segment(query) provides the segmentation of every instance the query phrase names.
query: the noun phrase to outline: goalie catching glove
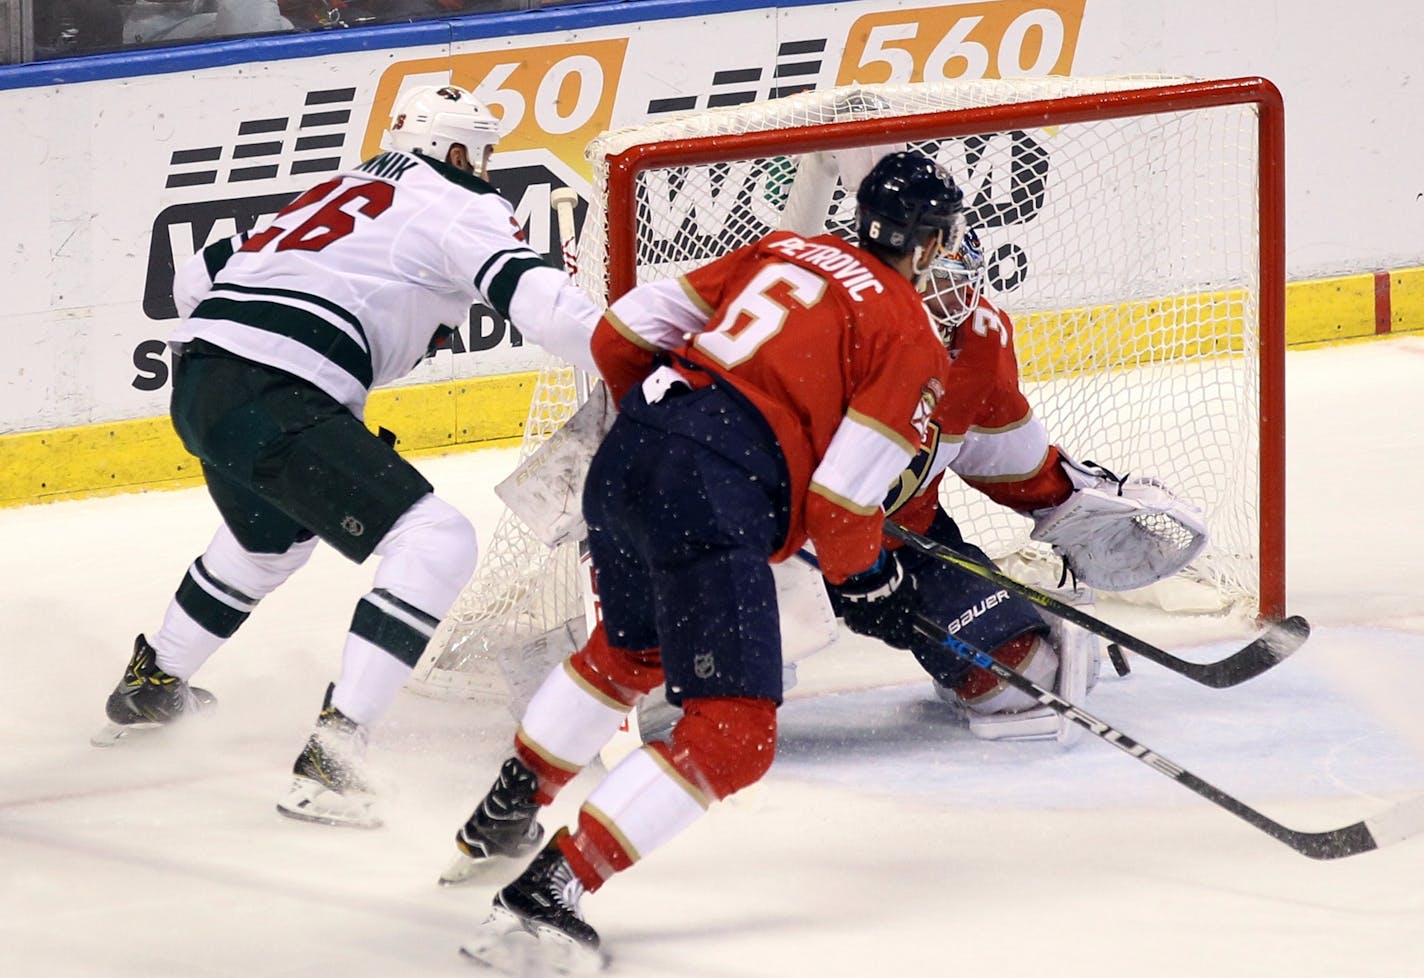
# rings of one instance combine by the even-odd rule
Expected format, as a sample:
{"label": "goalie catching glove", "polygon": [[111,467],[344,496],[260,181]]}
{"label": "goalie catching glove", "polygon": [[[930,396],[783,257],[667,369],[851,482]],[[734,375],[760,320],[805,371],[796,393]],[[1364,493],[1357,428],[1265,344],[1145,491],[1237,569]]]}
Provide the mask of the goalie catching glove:
{"label": "goalie catching glove", "polygon": [[1159,481],[1150,477],[1119,477],[1094,462],[1078,462],[1062,453],[1062,466],[1075,488],[1067,500],[1057,506],[1032,513],[1034,524],[1031,539],[1048,544],[1062,557],[1069,571],[1082,583],[1102,590],[1121,591],[1143,587],[1177,574],[1201,553],[1209,539],[1201,510],[1183,501]]}

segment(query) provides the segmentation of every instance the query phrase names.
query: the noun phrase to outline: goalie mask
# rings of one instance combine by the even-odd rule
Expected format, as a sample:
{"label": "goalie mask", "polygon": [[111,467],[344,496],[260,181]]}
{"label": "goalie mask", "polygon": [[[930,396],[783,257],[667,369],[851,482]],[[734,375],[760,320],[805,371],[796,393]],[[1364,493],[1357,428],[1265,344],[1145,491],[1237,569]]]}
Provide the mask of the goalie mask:
{"label": "goalie mask", "polygon": [[943,253],[958,251],[966,228],[963,212],[963,193],[948,172],[932,159],[919,152],[903,151],[888,154],[880,159],[861,182],[857,192],[857,233],[862,244],[872,243],[898,256],[913,255],[912,270],[914,283],[919,287],[928,273],[932,262]]}
{"label": "goalie mask", "polygon": [[489,157],[499,137],[498,119],[466,89],[448,86],[423,86],[412,89],[398,99],[392,110],[391,122],[382,143],[382,148],[421,155],[446,163],[451,146],[462,145],[474,174],[481,177],[486,175]]}
{"label": "goalie mask", "polygon": [[986,277],[986,266],[977,234],[971,229],[965,232],[957,250],[939,257],[932,262],[923,289],[926,305],[939,330],[942,339],[947,346],[952,342],[955,330],[966,320],[979,301]]}

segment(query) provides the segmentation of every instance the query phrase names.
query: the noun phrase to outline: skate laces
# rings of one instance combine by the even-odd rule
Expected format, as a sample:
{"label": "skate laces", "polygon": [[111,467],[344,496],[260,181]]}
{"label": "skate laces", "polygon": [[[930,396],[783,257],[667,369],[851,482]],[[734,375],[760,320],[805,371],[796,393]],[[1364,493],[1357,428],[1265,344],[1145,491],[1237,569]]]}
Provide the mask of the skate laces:
{"label": "skate laces", "polygon": [[539,807],[532,799],[537,789],[537,776],[515,758],[509,758],[502,764],[497,780],[485,800],[484,811],[491,818],[504,821],[526,817]]}
{"label": "skate laces", "polygon": [[317,721],[317,733],[324,746],[353,753],[359,756],[364,753],[369,735],[368,730],[348,717],[334,706],[326,705],[319,714]]}
{"label": "skate laces", "polygon": [[537,820],[538,804],[533,797],[537,787],[537,776],[514,757],[504,762],[495,781],[457,836],[457,843],[467,855],[477,858],[499,855],[520,855],[536,845],[543,835]]}
{"label": "skate laces", "polygon": [[130,663],[125,685],[130,687],[151,686],[168,686],[182,682],[179,678],[163,671],[157,664],[156,651],[145,643],[136,649]]}
{"label": "skate laces", "polygon": [[341,793],[349,791],[368,792],[363,764],[369,732],[364,726],[356,723],[328,702],[320,712],[307,746],[298,760],[295,772],[313,778],[332,790]]}
{"label": "skate laces", "polygon": [[536,807],[531,803],[522,803],[518,800],[509,797],[496,790],[484,799],[481,808],[481,813],[488,819],[495,822],[505,822],[524,821]]}
{"label": "skate laces", "polygon": [[555,861],[548,878],[551,894],[559,907],[580,920],[583,920],[579,907],[580,900],[585,891],[585,887],[573,872],[572,868],[566,859],[561,855]]}

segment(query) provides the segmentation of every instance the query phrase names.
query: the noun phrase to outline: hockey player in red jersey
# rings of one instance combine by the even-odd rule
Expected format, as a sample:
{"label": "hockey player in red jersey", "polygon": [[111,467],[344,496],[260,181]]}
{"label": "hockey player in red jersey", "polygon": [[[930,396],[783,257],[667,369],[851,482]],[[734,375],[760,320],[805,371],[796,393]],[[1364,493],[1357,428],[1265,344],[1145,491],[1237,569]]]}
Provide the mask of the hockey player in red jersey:
{"label": "hockey player in red jersey", "polygon": [[[937,259],[926,282],[926,300],[952,361],[949,380],[916,458],[892,486],[883,506],[893,520],[990,567],[990,558],[963,535],[940,501],[942,478],[950,471],[995,501],[1035,520],[1034,538],[1057,548],[1084,586],[1075,590],[1077,599],[1091,601],[1091,585],[1113,590],[1142,586],[1181,570],[1207,542],[1200,514],[1150,479],[1121,480],[1098,465],[1078,462],[1054,444],[1020,388],[1012,320],[984,296],[985,264],[976,232],[969,229],[957,251]],[[941,560],[903,547],[897,553],[910,581],[904,604],[950,628],[957,636],[1073,702],[1080,701],[1096,680],[1099,663],[1098,638],[1076,626],[1040,615],[1027,599]],[[984,671],[974,668],[910,627],[904,606],[889,611],[848,598],[830,581],[832,605],[849,629],[910,650],[933,679],[940,699],[964,710],[973,733],[989,739],[1074,739],[1081,729]]]}
{"label": "hockey player in red jersey", "polygon": [[620,411],[588,471],[583,505],[604,620],[584,647],[549,674],[524,713],[513,753],[457,838],[467,857],[487,865],[529,855],[543,838],[537,814],[613,735],[631,706],[663,680],[684,714],[667,739],[647,745],[619,762],[587,799],[572,831],[560,830],[519,878],[496,894],[492,913],[464,953],[498,967],[511,952],[510,935],[532,935],[561,968],[597,959],[598,936],[580,914],[579,899],[695,822],[707,806],[760,779],[774,756],[782,673],[775,589],[768,561],[786,560],[809,540],[845,602],[892,606],[904,577],[895,555],[881,547],[884,491],[924,441],[951,364],[915,287],[940,252],[956,249],[963,231],[962,194],[944,170],[922,154],[896,152],[878,162],[857,190],[859,248],[831,235],[806,238],[780,231],[679,278],[642,285],[614,303],[595,331],[593,353]]}
{"label": "hockey player in red jersey", "polygon": [[302,193],[265,227],[210,245],[177,271],[174,295],[183,317],[170,339],[176,360],[171,416],[183,444],[197,457],[222,521],[216,535],[184,576],[158,630],[138,635],[128,667],[105,705],[110,724],[94,741],[102,746],[137,730],[161,727],[213,699],[188,681],[268,595],[307,562],[320,538],[353,562],[380,557],[371,590],[358,601],[343,643],[340,674],[326,693],[314,730],[294,764],[291,790],[277,808],[293,818],[357,826],[379,824],[361,758],[367,730],[393,701],[440,621],[474,570],[478,551],[475,530],[393,446],[370,431],[362,421],[369,390],[404,376],[443,343],[475,302],[485,302],[515,323],[526,338],[592,370],[589,340],[601,310],[521,239],[512,206],[483,178],[499,130],[495,117],[467,91],[453,86],[421,86],[397,102],[381,154]]}
{"label": "hockey player in red jersey", "polygon": [[[892,519],[990,567],[989,557],[962,533],[940,501],[944,476],[952,473],[1000,504],[1035,520],[1034,538],[1057,548],[1078,577],[1080,586],[1060,595],[1073,603],[1091,603],[1095,586],[1112,591],[1149,584],[1181,570],[1207,542],[1200,514],[1150,478],[1118,479],[1102,467],[1075,461],[1054,444],[1020,388],[1012,320],[985,297],[985,264],[977,235],[971,228],[956,251],[936,259],[925,282],[925,300],[952,360],[948,384],[915,457],[891,486],[882,507]],[[936,695],[963,715],[972,733],[987,739],[1056,739],[1067,745],[1082,729],[952,654],[913,628],[913,613],[922,613],[1072,702],[1080,702],[1097,679],[1099,639],[1075,625],[1041,615],[1030,601],[964,570],[886,538],[886,547],[895,551],[910,583],[897,604],[876,606],[844,599],[837,584],[825,584],[834,612],[850,630],[911,652],[932,678]],[[681,714],[660,689],[638,705],[634,734],[643,743],[664,738]],[[786,689],[794,682],[796,661],[787,655]],[[812,653],[816,646],[802,646],[797,657]],[[622,756],[620,744],[603,758]]]}

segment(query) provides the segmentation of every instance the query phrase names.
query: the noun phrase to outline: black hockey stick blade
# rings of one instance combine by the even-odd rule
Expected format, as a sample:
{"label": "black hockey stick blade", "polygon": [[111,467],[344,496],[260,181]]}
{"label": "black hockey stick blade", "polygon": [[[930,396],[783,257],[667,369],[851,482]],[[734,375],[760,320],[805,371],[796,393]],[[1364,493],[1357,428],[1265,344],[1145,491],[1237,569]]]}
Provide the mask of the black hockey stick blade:
{"label": "black hockey stick blade", "polygon": [[1335,829],[1315,832],[1298,831],[1283,825],[1161,755],[1103,721],[959,639],[927,617],[916,614],[915,627],[922,634],[943,644],[948,651],[997,677],[1087,731],[1302,854],[1314,859],[1329,860],[1356,855],[1406,840],[1424,831],[1424,795],[1412,797],[1373,817]]}
{"label": "black hockey stick blade", "polygon": [[1333,830],[1308,832],[1287,828],[1184,770],[1175,780],[1305,855],[1317,860],[1330,860],[1352,856],[1403,841],[1424,831],[1424,794],[1406,799],[1372,817]]}
{"label": "black hockey stick blade", "polygon": [[1216,663],[1220,677],[1219,682],[1207,685],[1231,686],[1251,678],[1271,668],[1295,652],[1309,637],[1311,628],[1307,620],[1300,616],[1290,616],[1279,622],[1268,623],[1263,633],[1242,649]]}
{"label": "black hockey stick blade", "polygon": [[1020,595],[1047,612],[1081,627],[1170,670],[1211,688],[1227,688],[1249,680],[1275,666],[1299,648],[1309,635],[1310,625],[1297,615],[1268,625],[1263,633],[1243,648],[1215,662],[1197,663],[1179,657],[1101,620],[1077,607],[1016,580],[994,567],[986,566],[934,540],[887,520],[885,524],[885,534],[920,552],[944,561]]}

